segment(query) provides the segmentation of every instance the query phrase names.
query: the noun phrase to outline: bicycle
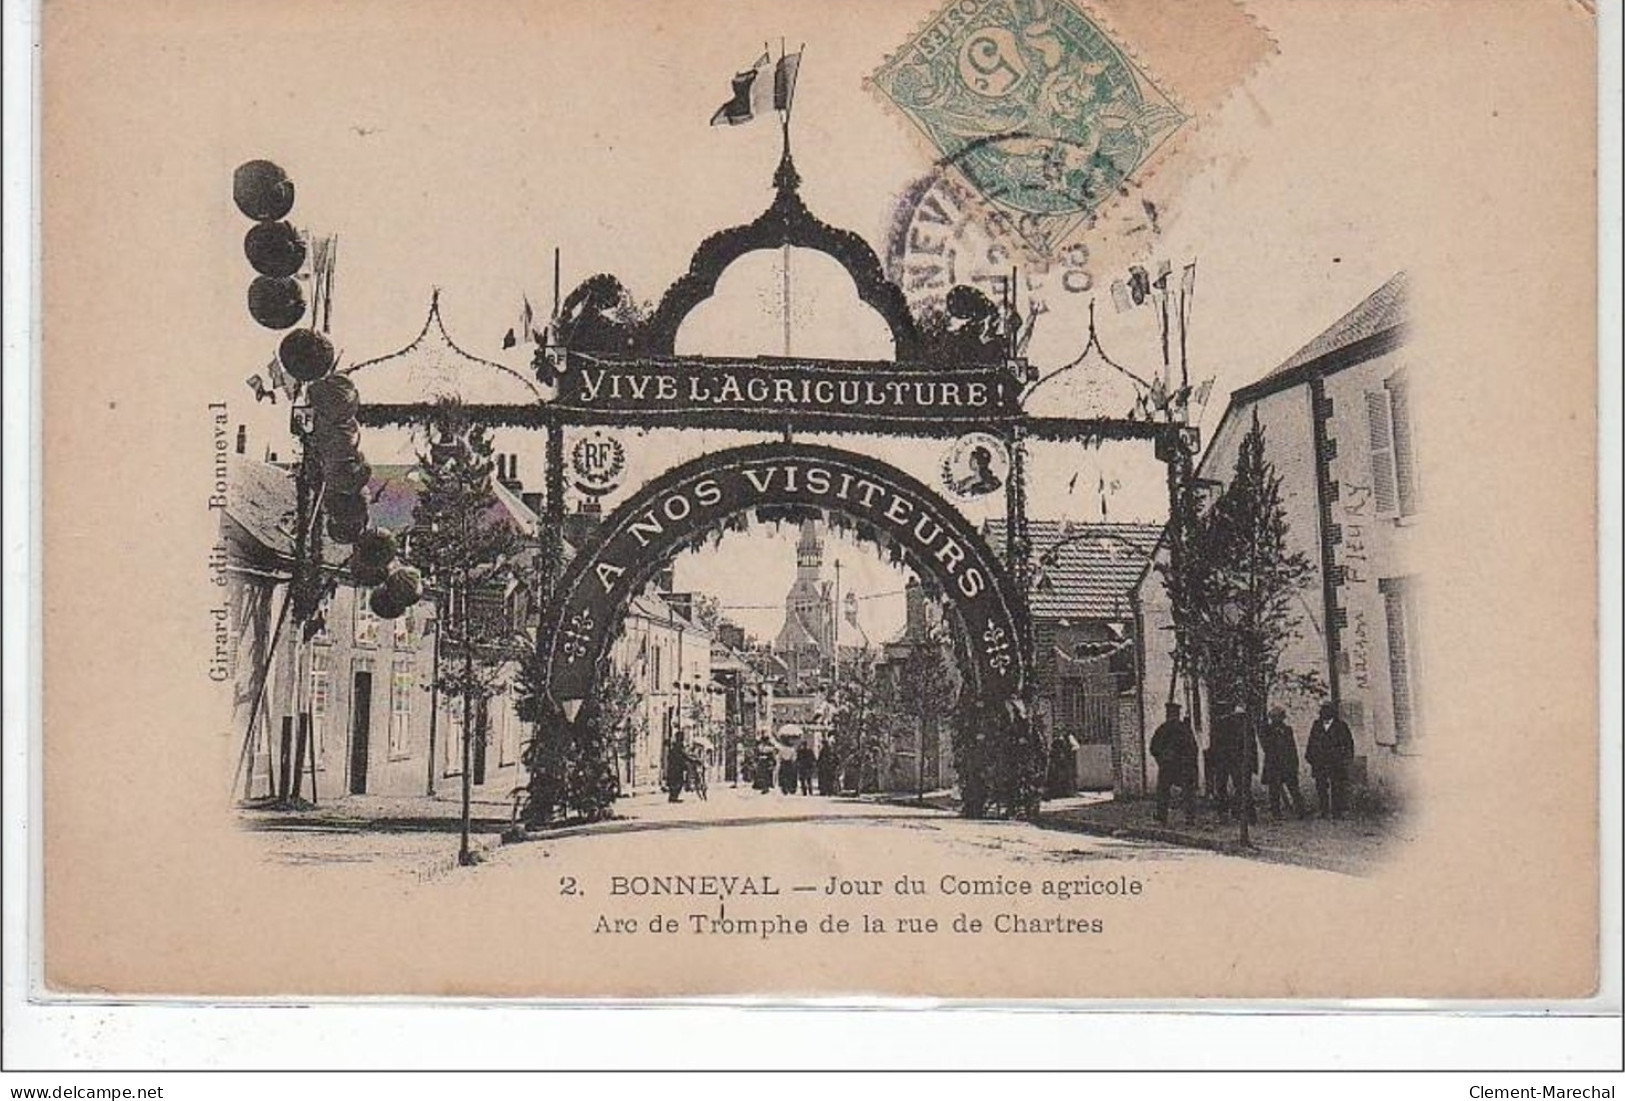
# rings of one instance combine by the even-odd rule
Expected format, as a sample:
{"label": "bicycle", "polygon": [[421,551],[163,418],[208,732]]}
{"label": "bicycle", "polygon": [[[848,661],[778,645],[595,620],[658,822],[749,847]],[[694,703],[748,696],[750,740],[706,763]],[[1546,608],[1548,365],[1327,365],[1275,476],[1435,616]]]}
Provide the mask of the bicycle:
{"label": "bicycle", "polygon": [[708,797],[706,770],[703,761],[696,757],[689,757],[687,761],[686,776],[686,785],[688,789],[694,792],[701,801],[706,801]]}

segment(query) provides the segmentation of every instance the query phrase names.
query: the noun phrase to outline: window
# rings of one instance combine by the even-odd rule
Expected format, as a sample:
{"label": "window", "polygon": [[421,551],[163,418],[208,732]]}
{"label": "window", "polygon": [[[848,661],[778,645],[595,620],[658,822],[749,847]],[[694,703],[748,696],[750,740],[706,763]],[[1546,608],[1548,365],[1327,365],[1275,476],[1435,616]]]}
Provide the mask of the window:
{"label": "window", "polygon": [[1416,512],[1416,476],[1412,447],[1411,420],[1409,414],[1407,371],[1401,369],[1389,377],[1384,384],[1389,398],[1396,484],[1400,516],[1410,516]]}
{"label": "window", "polygon": [[313,755],[318,769],[325,768],[325,737],[330,706],[330,653],[324,648],[318,647],[311,650],[310,677]]}
{"label": "window", "polygon": [[443,716],[442,728],[445,732],[443,742],[444,761],[443,772],[444,776],[456,776],[461,774],[461,760],[463,733],[462,708],[461,700],[443,696],[446,706]]}
{"label": "window", "polygon": [[1372,483],[1377,512],[1382,515],[1393,515],[1397,509],[1397,494],[1393,454],[1389,399],[1386,392],[1366,391],[1365,396],[1367,411]]}
{"label": "window", "polygon": [[499,699],[495,704],[493,722],[494,729],[493,734],[498,748],[498,767],[504,767],[515,763],[517,754],[509,706],[506,699]]}
{"label": "window", "polygon": [[1406,372],[1402,369],[1385,380],[1382,391],[1369,391],[1365,393],[1371,462],[1373,492],[1378,514],[1406,517],[1416,513],[1416,474],[1413,455]]}
{"label": "window", "polygon": [[392,668],[391,685],[391,709],[388,742],[389,755],[393,758],[405,757],[410,751],[410,729],[412,709],[412,697],[416,688],[414,672],[410,661],[397,661]]}
{"label": "window", "polygon": [[1418,678],[1415,657],[1416,620],[1414,586],[1408,577],[1379,579],[1378,587],[1384,600],[1386,618],[1388,655],[1393,704],[1394,744],[1400,748],[1414,740],[1418,732],[1416,699]]}
{"label": "window", "polygon": [[354,593],[355,612],[354,627],[354,636],[356,644],[366,646],[377,646],[379,634],[378,629],[379,618],[371,611],[367,590],[356,589]]}
{"label": "window", "polygon": [[398,649],[408,649],[412,646],[414,641],[412,625],[413,612],[409,609],[392,621],[393,633],[393,646]]}

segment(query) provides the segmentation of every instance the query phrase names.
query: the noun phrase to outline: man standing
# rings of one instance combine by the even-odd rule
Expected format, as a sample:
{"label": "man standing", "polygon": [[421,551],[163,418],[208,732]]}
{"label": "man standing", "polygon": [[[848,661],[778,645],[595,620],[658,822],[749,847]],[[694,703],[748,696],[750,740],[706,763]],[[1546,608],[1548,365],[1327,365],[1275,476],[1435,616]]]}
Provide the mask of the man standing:
{"label": "man standing", "polygon": [[1294,735],[1286,720],[1285,710],[1278,707],[1272,709],[1262,737],[1263,761],[1262,779],[1268,789],[1270,811],[1273,819],[1280,820],[1283,791],[1291,811],[1301,817],[1307,817],[1309,812],[1300,790],[1298,781],[1299,755]]}
{"label": "man standing", "polygon": [[1354,756],[1354,748],[1351,730],[1337,714],[1335,705],[1329,700],[1322,704],[1318,718],[1311,728],[1304,754],[1314,774],[1320,817],[1342,818],[1344,813],[1348,772]]}
{"label": "man standing", "polygon": [[805,738],[800,743],[796,751],[796,772],[799,783],[799,794],[810,796],[813,792],[813,784],[817,768],[816,758],[813,750]]}
{"label": "man standing", "polygon": [[1189,826],[1195,819],[1199,747],[1189,725],[1182,719],[1180,704],[1170,701],[1166,706],[1166,719],[1153,733],[1149,751],[1157,763],[1156,817],[1159,823],[1167,823],[1171,791],[1175,787],[1180,788],[1185,822]]}
{"label": "man standing", "polygon": [[1213,755],[1218,769],[1218,796],[1221,809],[1239,818],[1246,813],[1249,823],[1256,821],[1256,813],[1249,807],[1252,779],[1258,768],[1257,743],[1244,708],[1237,704],[1222,712],[1214,723],[1212,738]]}
{"label": "man standing", "polygon": [[772,790],[775,780],[776,755],[771,741],[764,733],[758,738],[753,761],[753,787],[760,792],[768,792]]}
{"label": "man standing", "polygon": [[666,756],[666,780],[668,791],[668,801],[674,803],[679,802],[685,783],[688,759],[680,738],[675,736],[669,741]]}

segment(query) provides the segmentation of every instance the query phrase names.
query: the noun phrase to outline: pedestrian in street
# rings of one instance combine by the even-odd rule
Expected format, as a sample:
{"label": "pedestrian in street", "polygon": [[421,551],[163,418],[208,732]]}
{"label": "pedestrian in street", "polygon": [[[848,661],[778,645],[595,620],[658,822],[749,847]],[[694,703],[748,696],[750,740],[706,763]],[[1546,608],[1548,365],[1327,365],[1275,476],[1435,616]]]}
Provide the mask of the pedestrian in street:
{"label": "pedestrian in street", "polygon": [[753,787],[760,792],[768,792],[772,790],[775,778],[776,757],[771,740],[765,735],[761,735],[757,742],[753,762]]}
{"label": "pedestrian in street", "polygon": [[1298,749],[1294,734],[1287,722],[1284,708],[1272,708],[1262,736],[1263,762],[1262,779],[1268,791],[1270,812],[1273,819],[1280,821],[1283,795],[1290,810],[1300,818],[1308,816],[1309,812],[1298,783],[1300,766]]}
{"label": "pedestrian in street", "polygon": [[1215,720],[1211,743],[1219,770],[1218,778],[1220,805],[1224,812],[1239,819],[1246,813],[1249,823],[1256,821],[1256,812],[1249,807],[1252,780],[1258,769],[1257,741],[1244,708],[1238,702]]}
{"label": "pedestrian in street", "polygon": [[688,758],[680,738],[675,737],[669,742],[665,761],[668,801],[674,803],[679,802],[684,788],[688,764]]}
{"label": "pedestrian in street", "polygon": [[803,738],[796,751],[796,766],[800,795],[811,795],[817,768],[816,756],[809,743]]}
{"label": "pedestrian in street", "polygon": [[795,794],[798,786],[798,775],[795,751],[787,746],[781,746],[779,752],[778,773],[780,790],[782,794],[791,795]]}
{"label": "pedestrian in street", "polygon": [[1157,763],[1156,819],[1160,823],[1166,823],[1171,792],[1174,787],[1180,788],[1185,824],[1192,824],[1196,816],[1196,791],[1198,783],[1198,745],[1194,734],[1181,716],[1181,706],[1173,701],[1166,704],[1164,722],[1157,727],[1151,739],[1150,752]]}
{"label": "pedestrian in street", "polygon": [[1345,810],[1348,774],[1354,755],[1352,732],[1338,714],[1334,704],[1328,700],[1321,705],[1319,716],[1311,727],[1304,754],[1313,772],[1320,818],[1342,818]]}
{"label": "pedestrian in street", "polygon": [[831,796],[837,794],[838,763],[834,749],[832,740],[826,739],[820,749],[817,758],[818,793],[823,796]]}

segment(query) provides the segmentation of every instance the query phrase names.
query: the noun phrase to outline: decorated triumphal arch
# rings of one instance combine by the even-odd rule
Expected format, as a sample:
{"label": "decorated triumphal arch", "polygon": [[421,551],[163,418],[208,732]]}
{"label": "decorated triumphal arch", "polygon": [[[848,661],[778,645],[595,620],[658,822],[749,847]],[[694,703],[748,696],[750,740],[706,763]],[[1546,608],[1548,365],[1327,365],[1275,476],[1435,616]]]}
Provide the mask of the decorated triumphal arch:
{"label": "decorated triumphal arch", "polygon": [[[559,302],[533,366],[544,397],[534,402],[465,405],[468,418],[491,427],[527,427],[545,433],[543,612],[536,638],[538,665],[545,671],[547,709],[535,736],[568,738],[576,724],[591,723],[609,649],[628,603],[671,558],[745,515],[777,520],[824,513],[914,571],[946,604],[964,684],[957,708],[955,758],[967,814],[1025,815],[1035,809],[1043,755],[1029,713],[1034,647],[1028,612],[1029,562],[1025,446],[1029,439],[1090,444],[1110,439],[1154,440],[1173,496],[1187,485],[1195,432],[1175,419],[1038,417],[1023,410],[1023,399],[1040,380],[1017,351],[1020,322],[1013,287],[1000,302],[971,287],[954,287],[941,311],[918,316],[860,235],[826,225],[807,210],[787,145],[774,177],[774,199],[760,217],[707,238],[649,316],[640,316],[624,286],[610,274],[589,277]],[[711,296],[724,269],[748,253],[783,248],[813,249],[835,260],[850,277],[859,299],[883,318],[894,346],[891,360],[854,361],[785,357],[678,356],[674,352],[678,330],[689,313]],[[706,454],[660,474],[633,493],[580,544],[565,569],[565,430],[580,429],[725,429],[762,435],[762,442]],[[864,437],[959,439],[992,436],[1006,452],[1004,546],[993,548],[958,506],[911,475],[862,452]],[[358,411],[364,425],[424,424],[435,413],[431,403],[365,404]],[[854,444],[838,448],[797,439],[812,433],[850,438]]]}

